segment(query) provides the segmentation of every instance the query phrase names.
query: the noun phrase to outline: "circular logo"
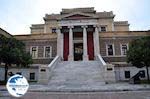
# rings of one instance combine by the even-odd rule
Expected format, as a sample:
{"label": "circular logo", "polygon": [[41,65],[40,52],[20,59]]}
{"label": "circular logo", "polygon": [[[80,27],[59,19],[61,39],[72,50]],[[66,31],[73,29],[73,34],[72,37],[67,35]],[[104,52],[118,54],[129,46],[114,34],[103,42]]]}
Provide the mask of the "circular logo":
{"label": "circular logo", "polygon": [[16,75],[13,76],[8,79],[6,86],[8,91],[12,96],[19,97],[23,96],[27,91],[29,87],[28,80],[27,82],[26,78],[21,75],[16,74]]}

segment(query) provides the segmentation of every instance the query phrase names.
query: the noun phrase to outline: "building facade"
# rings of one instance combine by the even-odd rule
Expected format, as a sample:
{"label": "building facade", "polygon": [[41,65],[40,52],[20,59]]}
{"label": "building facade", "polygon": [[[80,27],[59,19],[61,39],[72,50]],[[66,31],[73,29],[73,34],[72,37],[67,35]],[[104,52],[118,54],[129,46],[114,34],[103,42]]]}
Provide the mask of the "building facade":
{"label": "building facade", "polygon": [[[129,25],[128,21],[115,21],[114,18],[115,16],[112,11],[110,12],[96,12],[93,7],[88,7],[90,8],[82,8],[64,9],[59,13],[61,14],[46,14],[44,18],[44,24],[33,24],[31,27],[31,34],[25,35],[16,35],[15,37],[20,40],[24,42],[26,45],[26,51],[30,52],[34,61],[34,65],[41,67],[44,66],[48,66],[57,55],[61,58],[61,61],[92,61],[96,60],[98,55],[100,55],[103,59],[106,64],[112,64],[114,67],[115,79],[118,80],[127,80],[137,73],[139,70],[143,70],[145,73],[145,68],[143,68],[139,69],[132,66],[126,62],[126,53],[129,47],[129,42],[133,40],[142,36],[146,36],[150,35],[150,31],[130,31],[129,29]],[[146,74],[143,78],[144,79],[146,78]]]}
{"label": "building facade", "polygon": [[[8,68],[8,75],[10,71],[11,72],[14,74],[20,74],[25,76],[28,80],[29,81],[33,82],[38,81],[38,67],[37,66],[33,66],[29,68],[27,67],[19,67],[19,68],[15,66],[12,66]],[[0,73],[1,77],[0,75],[0,81],[3,81],[5,78],[5,64],[0,61]],[[0,30],[0,36],[5,36],[7,38],[12,38],[15,37],[3,29],[1,27]],[[10,77],[10,75],[7,76]]]}

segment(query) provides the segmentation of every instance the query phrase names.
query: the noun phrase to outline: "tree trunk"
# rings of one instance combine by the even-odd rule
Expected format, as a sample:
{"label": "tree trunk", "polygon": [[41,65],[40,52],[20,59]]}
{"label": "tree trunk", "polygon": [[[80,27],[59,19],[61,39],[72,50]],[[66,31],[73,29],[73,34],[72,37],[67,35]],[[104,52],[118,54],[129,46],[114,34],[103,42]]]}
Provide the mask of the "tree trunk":
{"label": "tree trunk", "polygon": [[5,67],[5,82],[7,82],[7,78],[8,70],[8,64],[6,62]]}
{"label": "tree trunk", "polygon": [[147,76],[147,80],[149,81],[150,80],[149,75],[149,71],[148,66],[146,66]]}

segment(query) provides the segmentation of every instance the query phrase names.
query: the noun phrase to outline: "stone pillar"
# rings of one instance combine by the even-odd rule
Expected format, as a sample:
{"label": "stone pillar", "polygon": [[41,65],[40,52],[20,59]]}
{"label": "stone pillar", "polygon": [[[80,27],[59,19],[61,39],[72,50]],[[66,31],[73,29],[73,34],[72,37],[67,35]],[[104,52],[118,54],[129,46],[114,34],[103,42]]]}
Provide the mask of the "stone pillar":
{"label": "stone pillar", "polygon": [[88,55],[87,48],[88,50],[87,45],[87,31],[86,30],[87,26],[82,26],[83,30],[83,59],[84,61],[88,61]]}
{"label": "stone pillar", "polygon": [[61,59],[63,59],[64,47],[64,35],[65,34],[61,33],[60,41],[61,47],[60,45],[61,50],[60,48],[61,52],[60,50]]}
{"label": "stone pillar", "polygon": [[60,29],[62,28],[60,27],[56,29],[58,30],[56,31],[57,33],[57,55],[62,57],[60,58],[63,58],[63,34],[62,34]]}
{"label": "stone pillar", "polygon": [[114,31],[114,22],[112,22],[112,31]]}
{"label": "stone pillar", "polygon": [[98,26],[95,25],[94,28],[95,26],[95,31],[93,35],[94,39],[94,52],[95,58],[99,53],[100,55],[100,49],[99,45],[100,47],[99,42],[99,33]]}
{"label": "stone pillar", "polygon": [[44,27],[44,33],[48,32],[47,31],[47,24],[45,24]]}
{"label": "stone pillar", "polygon": [[73,61],[74,60],[73,53],[73,29],[72,31],[73,26],[69,26],[68,29],[69,27],[69,54],[68,59],[69,61]]}

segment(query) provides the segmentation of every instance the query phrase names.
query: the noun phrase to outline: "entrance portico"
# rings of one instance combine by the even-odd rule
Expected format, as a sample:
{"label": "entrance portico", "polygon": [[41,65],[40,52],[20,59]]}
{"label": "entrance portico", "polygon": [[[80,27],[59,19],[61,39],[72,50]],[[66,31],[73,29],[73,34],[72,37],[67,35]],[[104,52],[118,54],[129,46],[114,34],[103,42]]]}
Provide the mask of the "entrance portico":
{"label": "entrance portico", "polygon": [[96,43],[99,41],[98,32],[98,30],[96,26],[92,25],[83,25],[81,26],[62,26],[61,29],[59,27],[57,31],[58,35],[57,43],[58,49],[57,48],[58,55],[60,55],[64,61],[73,61],[84,60],[82,61],[94,60],[95,57],[93,57],[99,53],[99,44]]}

